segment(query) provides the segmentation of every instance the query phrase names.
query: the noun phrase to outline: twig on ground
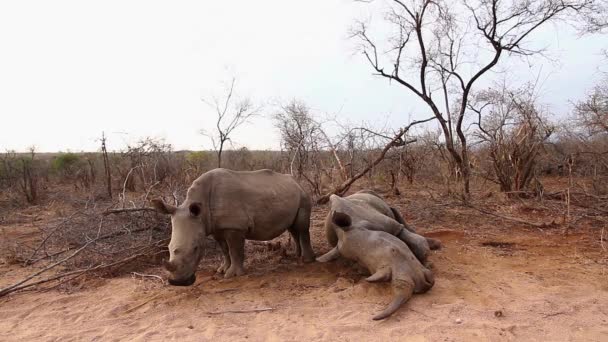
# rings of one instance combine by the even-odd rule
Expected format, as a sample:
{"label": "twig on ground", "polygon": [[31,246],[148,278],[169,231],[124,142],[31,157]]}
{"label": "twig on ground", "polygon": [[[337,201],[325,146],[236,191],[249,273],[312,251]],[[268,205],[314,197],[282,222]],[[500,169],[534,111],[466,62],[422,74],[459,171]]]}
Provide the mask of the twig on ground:
{"label": "twig on ground", "polygon": [[102,215],[106,215],[123,213],[127,213],[145,211],[152,211],[152,212],[156,211],[154,208],[150,207],[141,207],[139,208],[131,208],[113,209],[109,209],[103,212]]}
{"label": "twig on ground", "polygon": [[206,314],[212,315],[216,315],[228,313],[251,313],[269,311],[275,310],[275,308],[272,308],[268,307],[266,308],[249,309],[239,310],[228,310],[220,311],[206,312]]}
{"label": "twig on ground", "polygon": [[561,312],[557,312],[548,314],[544,314],[543,317],[544,318],[546,318],[555,316],[564,314],[568,314],[572,312],[564,311],[559,311]]}
{"label": "twig on ground", "polygon": [[158,298],[163,294],[161,293],[159,293],[153,296],[141,303],[131,308],[127,309],[124,313],[129,313],[141,307]]}
{"label": "twig on ground", "polygon": [[136,272],[131,272],[133,275],[142,277],[143,278],[155,278],[161,281],[162,282],[164,282],[163,278],[160,276],[152,274],[143,274]]}
{"label": "twig on ground", "polygon": [[602,227],[600,239],[600,244],[604,252],[608,251],[607,250],[604,244],[604,233],[605,227]]}

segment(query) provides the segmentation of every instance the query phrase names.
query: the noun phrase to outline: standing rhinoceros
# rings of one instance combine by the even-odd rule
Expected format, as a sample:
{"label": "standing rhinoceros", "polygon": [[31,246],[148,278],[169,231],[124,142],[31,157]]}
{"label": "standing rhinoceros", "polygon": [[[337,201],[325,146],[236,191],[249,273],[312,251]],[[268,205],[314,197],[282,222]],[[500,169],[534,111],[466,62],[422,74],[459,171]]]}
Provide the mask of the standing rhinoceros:
{"label": "standing rhinoceros", "polygon": [[170,259],[165,265],[170,274],[169,284],[188,286],[195,282],[195,272],[202,255],[203,242],[206,236],[212,235],[219,244],[223,252],[223,263],[218,269],[226,278],[243,275],[244,247],[245,239],[268,241],[275,238],[287,230],[292,234],[296,247],[296,254],[302,257],[304,262],[313,262],[315,257],[311,246],[309,231],[311,207],[310,198],[290,175],[279,174],[269,170],[242,172],[218,168],[208,172],[196,179],[188,190],[186,200],[177,208],[158,200],[152,200],[153,205],[159,212],[171,215],[172,233],[169,245]]}
{"label": "standing rhinoceros", "polygon": [[359,221],[367,221],[372,223],[371,226],[396,236],[407,244],[419,261],[426,265],[428,252],[441,247],[440,242],[437,240],[423,237],[417,234],[413,228],[406,224],[399,211],[391,207],[376,193],[370,190],[362,190],[358,192],[343,198],[333,195],[330,198],[330,203],[331,209],[326,219],[325,226],[327,239],[331,246],[336,246],[338,239],[336,232],[336,226],[333,222],[331,216],[331,212],[338,211],[344,213],[350,216],[355,224]]}

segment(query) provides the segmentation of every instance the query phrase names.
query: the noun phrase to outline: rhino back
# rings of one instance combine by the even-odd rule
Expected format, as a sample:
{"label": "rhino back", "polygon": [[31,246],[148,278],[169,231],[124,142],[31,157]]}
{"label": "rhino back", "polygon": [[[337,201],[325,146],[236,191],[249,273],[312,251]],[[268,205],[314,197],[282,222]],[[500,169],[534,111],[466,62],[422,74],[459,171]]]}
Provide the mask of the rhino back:
{"label": "rhino back", "polygon": [[251,239],[266,240],[271,239],[279,235],[292,225],[300,208],[310,209],[310,199],[291,176],[277,173],[269,170],[249,171],[235,171],[223,169],[216,169],[206,173],[197,179],[188,191],[187,202],[199,201],[206,204],[209,228],[207,230],[208,234],[225,229],[247,230],[246,238]]}

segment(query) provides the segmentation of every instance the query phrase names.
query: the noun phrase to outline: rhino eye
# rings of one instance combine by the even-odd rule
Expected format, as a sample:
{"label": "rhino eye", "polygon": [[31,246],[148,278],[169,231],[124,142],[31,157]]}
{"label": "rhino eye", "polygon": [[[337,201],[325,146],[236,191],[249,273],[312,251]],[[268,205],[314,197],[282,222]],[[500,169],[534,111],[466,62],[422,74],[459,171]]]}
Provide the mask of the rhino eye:
{"label": "rhino eye", "polygon": [[173,252],[175,254],[179,254],[181,251],[180,250],[176,248]]}

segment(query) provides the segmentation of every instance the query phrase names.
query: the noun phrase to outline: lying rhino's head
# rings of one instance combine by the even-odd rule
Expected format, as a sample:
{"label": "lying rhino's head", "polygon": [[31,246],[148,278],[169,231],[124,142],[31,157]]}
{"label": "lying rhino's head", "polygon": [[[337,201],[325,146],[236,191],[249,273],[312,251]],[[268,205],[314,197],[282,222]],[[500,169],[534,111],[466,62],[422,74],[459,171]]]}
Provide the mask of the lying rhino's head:
{"label": "lying rhino's head", "polygon": [[201,204],[196,202],[192,203],[185,202],[181,206],[177,207],[164,203],[162,200],[153,200],[152,203],[157,211],[171,216],[172,228],[171,240],[168,247],[170,253],[170,257],[169,261],[165,262],[165,267],[169,271],[170,275],[168,280],[171,285],[188,286],[194,283],[196,278],[195,273],[202,254],[202,243],[204,239],[204,229],[201,216]]}

